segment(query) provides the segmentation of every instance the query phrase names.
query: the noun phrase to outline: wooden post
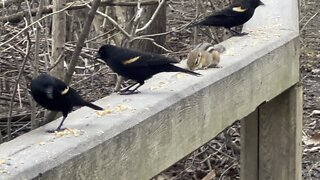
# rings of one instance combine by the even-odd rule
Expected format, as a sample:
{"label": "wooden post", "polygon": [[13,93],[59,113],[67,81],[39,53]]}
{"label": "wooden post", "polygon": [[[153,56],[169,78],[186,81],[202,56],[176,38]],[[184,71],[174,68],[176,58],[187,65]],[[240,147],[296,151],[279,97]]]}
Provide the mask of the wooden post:
{"label": "wooden post", "polygon": [[258,110],[255,110],[255,111],[246,117],[241,120],[241,124],[240,141],[241,145],[240,170],[240,175],[241,179],[248,180],[257,180],[258,178]]}
{"label": "wooden post", "polygon": [[295,85],[270,101],[259,106],[258,110],[251,114],[242,122],[241,147],[241,179],[250,180],[256,179],[263,180],[301,180],[301,143],[302,121],[302,89],[299,85]]}

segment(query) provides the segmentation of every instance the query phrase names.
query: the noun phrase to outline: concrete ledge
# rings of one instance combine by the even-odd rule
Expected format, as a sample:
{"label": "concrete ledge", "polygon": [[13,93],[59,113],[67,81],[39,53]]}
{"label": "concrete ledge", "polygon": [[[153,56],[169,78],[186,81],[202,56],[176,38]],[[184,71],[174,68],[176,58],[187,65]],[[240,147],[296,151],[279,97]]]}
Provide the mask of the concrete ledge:
{"label": "concrete ledge", "polygon": [[[82,130],[80,136],[66,136],[58,137],[44,132],[47,129],[56,127],[59,121],[55,121],[45,126],[23,135],[9,142],[0,145],[0,160],[6,161],[0,165],[0,170],[8,173],[0,173],[0,179],[31,179],[40,177],[44,179],[148,179],[160,172],[208,141],[236,120],[241,119],[251,113],[262,103],[270,100],[298,82],[299,78],[299,44],[297,24],[298,17],[297,10],[298,2],[289,0],[279,1],[274,0],[266,2],[267,9],[259,8],[256,14],[267,12],[262,20],[255,17],[244,31],[252,31],[249,36],[237,37],[232,38],[222,43],[228,49],[221,59],[223,68],[201,71],[202,77],[195,77],[173,73],[161,74],[148,81],[141,90],[141,94],[126,96],[113,95],[102,99],[95,103],[106,108],[115,109],[118,105],[118,110],[106,115],[100,116],[90,109],[82,108],[70,114],[65,123],[66,127]],[[287,4],[293,11],[285,11],[289,14],[280,14],[281,18],[277,18],[270,24],[253,29],[250,24],[254,24],[273,17],[283,10],[279,7]],[[272,9],[276,13],[268,13]]]}

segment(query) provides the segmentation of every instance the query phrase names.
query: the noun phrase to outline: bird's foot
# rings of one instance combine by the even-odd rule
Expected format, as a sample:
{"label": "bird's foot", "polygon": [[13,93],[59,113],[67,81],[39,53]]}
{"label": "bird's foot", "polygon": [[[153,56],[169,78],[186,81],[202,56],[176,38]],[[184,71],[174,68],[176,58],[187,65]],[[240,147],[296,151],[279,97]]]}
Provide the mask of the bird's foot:
{"label": "bird's foot", "polygon": [[239,32],[235,30],[228,28],[226,29],[230,31],[228,32],[230,32],[232,36],[241,36],[248,35],[248,33],[244,32]]}
{"label": "bird's foot", "polygon": [[45,131],[48,133],[53,133],[63,131],[67,128],[56,128],[58,129],[53,129]]}
{"label": "bird's foot", "polygon": [[244,36],[250,34],[245,32],[240,33],[238,32],[239,33],[234,33],[233,36]]}
{"label": "bird's foot", "polygon": [[140,91],[134,90],[127,90],[125,91],[121,91],[120,90],[119,95],[127,95],[136,94],[140,93]]}

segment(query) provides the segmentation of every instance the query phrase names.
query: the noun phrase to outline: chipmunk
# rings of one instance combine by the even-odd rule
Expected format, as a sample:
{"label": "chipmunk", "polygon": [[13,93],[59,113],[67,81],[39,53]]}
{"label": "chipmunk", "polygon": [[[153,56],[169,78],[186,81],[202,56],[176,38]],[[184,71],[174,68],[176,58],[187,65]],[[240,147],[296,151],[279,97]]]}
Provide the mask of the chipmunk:
{"label": "chipmunk", "polygon": [[220,54],[225,51],[225,47],[221,45],[214,45],[205,42],[198,45],[188,54],[187,61],[187,65],[190,70],[205,69],[215,67],[219,67],[218,64],[220,61]]}

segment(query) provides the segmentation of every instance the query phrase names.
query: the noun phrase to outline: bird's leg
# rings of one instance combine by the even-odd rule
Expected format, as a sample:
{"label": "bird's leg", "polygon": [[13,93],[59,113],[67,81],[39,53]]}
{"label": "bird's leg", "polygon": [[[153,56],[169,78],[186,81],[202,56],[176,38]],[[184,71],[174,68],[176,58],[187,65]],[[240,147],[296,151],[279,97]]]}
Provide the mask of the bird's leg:
{"label": "bird's leg", "polygon": [[135,85],[139,83],[139,85],[135,88],[132,90],[127,89],[126,91],[122,92],[120,92],[120,95],[128,95],[140,93],[140,92],[136,90],[144,84],[144,82],[139,82],[134,84]]}
{"label": "bird's leg", "polygon": [[65,119],[66,119],[67,116],[63,116],[63,118],[58,127],[54,130],[49,130],[46,132],[51,133],[55,133],[53,132],[57,131],[60,132],[58,131],[63,131],[64,129],[65,128],[61,128],[63,124]]}
{"label": "bird's leg", "polygon": [[139,82],[139,85],[131,91],[134,92],[138,92],[138,93],[140,92],[136,90],[144,84],[144,82]]}
{"label": "bird's leg", "polygon": [[120,90],[122,82],[124,81],[124,78],[120,75],[117,74],[117,80],[115,88],[114,87],[114,92],[118,92]]}
{"label": "bird's leg", "polygon": [[249,34],[244,32],[241,33],[234,30],[230,28],[225,28],[231,32],[232,36],[241,36]]}
{"label": "bird's leg", "polygon": [[139,83],[137,82],[131,85],[129,85],[129,86],[124,88],[119,91],[121,93],[125,93],[123,92],[129,91],[130,88]]}

